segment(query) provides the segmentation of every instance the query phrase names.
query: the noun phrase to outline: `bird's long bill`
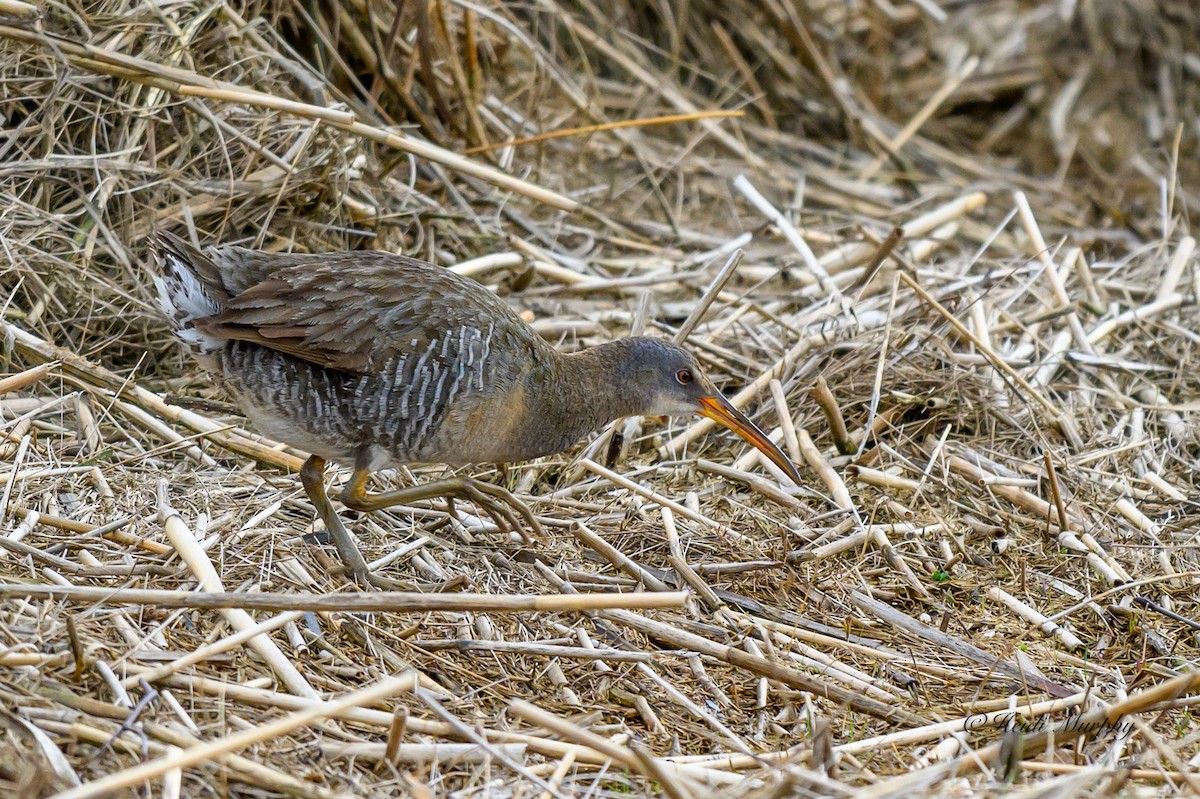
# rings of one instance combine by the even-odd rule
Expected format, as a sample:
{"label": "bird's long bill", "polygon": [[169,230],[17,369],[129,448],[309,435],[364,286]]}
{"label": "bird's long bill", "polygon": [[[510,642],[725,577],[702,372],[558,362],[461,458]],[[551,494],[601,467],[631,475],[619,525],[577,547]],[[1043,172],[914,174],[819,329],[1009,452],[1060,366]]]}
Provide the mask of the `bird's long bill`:
{"label": "bird's long bill", "polygon": [[800,485],[801,477],[795,466],[779,447],[772,442],[760,428],[722,396],[703,397],[699,400],[703,407],[699,414],[733,431],[759,450],[791,478],[795,484]]}

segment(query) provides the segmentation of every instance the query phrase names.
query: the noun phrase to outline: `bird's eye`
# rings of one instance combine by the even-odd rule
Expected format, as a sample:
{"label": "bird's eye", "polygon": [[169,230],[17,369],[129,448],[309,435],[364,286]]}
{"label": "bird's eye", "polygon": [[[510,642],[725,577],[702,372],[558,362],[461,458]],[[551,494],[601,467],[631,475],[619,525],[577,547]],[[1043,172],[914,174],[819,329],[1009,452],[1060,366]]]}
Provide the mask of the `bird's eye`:
{"label": "bird's eye", "polygon": [[683,369],[676,372],[676,377],[679,383],[685,385],[690,384],[693,380],[693,375],[690,369]]}

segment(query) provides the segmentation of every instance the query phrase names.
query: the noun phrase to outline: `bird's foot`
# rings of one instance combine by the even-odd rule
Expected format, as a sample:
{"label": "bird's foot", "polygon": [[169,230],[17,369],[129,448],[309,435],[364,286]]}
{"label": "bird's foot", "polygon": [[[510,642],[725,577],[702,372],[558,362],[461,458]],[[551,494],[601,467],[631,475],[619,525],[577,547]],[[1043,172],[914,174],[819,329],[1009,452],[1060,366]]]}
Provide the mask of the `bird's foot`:
{"label": "bird's foot", "polygon": [[[508,490],[500,486],[467,477],[453,477],[383,493],[368,493],[365,487],[367,476],[365,470],[356,470],[342,493],[342,503],[352,509],[362,511],[380,510],[394,505],[441,497],[449,501],[460,499],[472,502],[488,516],[503,531],[511,530],[518,533],[526,543],[532,543],[521,523],[521,517],[538,536],[543,535],[542,527],[528,506]],[[455,516],[452,505],[450,515]]]}
{"label": "bird's foot", "polygon": [[539,537],[543,534],[543,529],[528,505],[502,486],[469,478],[451,478],[458,485],[444,494],[452,517],[457,518],[454,505],[455,498],[469,500],[489,516],[502,532],[509,530],[517,533],[525,544],[533,543],[518,519],[518,513]]}
{"label": "bird's foot", "polygon": [[368,571],[364,574],[357,574],[353,575],[357,583],[364,587],[372,587],[384,591],[412,591],[413,586],[407,583],[380,575],[374,572]]}
{"label": "bird's foot", "polygon": [[385,591],[407,591],[412,590],[411,586],[400,581],[380,575],[371,570],[341,519],[335,515],[325,520],[326,526],[332,542],[337,550],[345,571],[359,587],[368,590],[372,588]]}

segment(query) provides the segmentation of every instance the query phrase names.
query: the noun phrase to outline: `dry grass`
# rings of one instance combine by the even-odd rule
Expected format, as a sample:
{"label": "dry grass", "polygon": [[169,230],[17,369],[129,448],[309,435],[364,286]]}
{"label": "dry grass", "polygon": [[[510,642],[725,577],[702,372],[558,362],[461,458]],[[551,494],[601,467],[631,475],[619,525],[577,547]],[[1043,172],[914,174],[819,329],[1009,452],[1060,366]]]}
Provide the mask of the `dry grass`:
{"label": "dry grass", "polygon": [[[1164,795],[1199,791],[1197,548],[1197,266],[1189,220],[1198,189],[1200,19],[1192,3],[840,2],[685,3],[489,2],[37,3],[0,0],[0,235],[6,365],[0,383],[0,696],[0,795],[44,797],[99,778],[161,796],[783,796]],[[795,488],[732,437],[687,420],[628,422],[563,456],[473,474],[507,483],[543,517],[549,535],[527,547],[438,504],[356,518],[365,554],[422,596],[336,597],[351,588],[319,534],[295,473],[301,454],[260,439],[183,357],[152,303],[145,240],[157,226],[278,250],[394,249],[458,267],[497,289],[565,349],[639,329],[686,339],[717,378],[790,451],[810,482]],[[1004,733],[1011,710],[1029,712],[1026,734]],[[606,124],[683,114],[688,120],[602,129]],[[737,248],[745,254],[723,288],[713,282]]]}

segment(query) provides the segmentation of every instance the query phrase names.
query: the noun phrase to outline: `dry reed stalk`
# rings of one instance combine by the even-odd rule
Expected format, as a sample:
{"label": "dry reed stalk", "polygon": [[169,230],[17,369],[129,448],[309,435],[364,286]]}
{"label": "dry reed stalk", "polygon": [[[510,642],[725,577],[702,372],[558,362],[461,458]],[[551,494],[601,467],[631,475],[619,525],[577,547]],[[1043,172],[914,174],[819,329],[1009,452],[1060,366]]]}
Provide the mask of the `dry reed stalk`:
{"label": "dry reed stalk", "polygon": [[463,154],[470,155],[502,148],[516,147],[526,144],[548,141],[557,138],[585,135],[624,128],[639,127],[694,121],[705,119],[740,118],[745,114],[741,111],[712,110],[681,114],[676,114],[604,123],[574,128],[562,129],[485,145],[468,148]]}
{"label": "dry reed stalk", "polygon": [[800,451],[808,465],[815,471],[829,490],[834,503],[842,509],[852,513],[856,512],[856,507],[847,487],[841,477],[825,458],[816,446],[807,430],[800,428],[797,432]]}
{"label": "dry reed stalk", "polygon": [[56,347],[8,322],[0,321],[0,331],[14,339],[19,347],[24,348],[39,358],[61,364],[61,368],[68,369],[87,381],[94,381],[128,397],[141,408],[190,427],[197,432],[203,433],[214,443],[269,464],[297,472],[305,459],[284,453],[245,438],[224,432],[226,428],[194,412],[169,405],[158,395],[134,385],[105,369],[74,354]]}
{"label": "dry reed stalk", "polygon": [[639,757],[637,753],[629,748],[616,744],[569,721],[523,700],[515,699],[509,705],[513,712],[531,723],[552,731],[577,744],[602,753],[617,764],[635,770],[644,772],[649,779],[657,779],[662,773],[658,768],[647,764],[645,756]]}
{"label": "dry reed stalk", "polygon": [[591,659],[610,660],[614,662],[631,662],[644,663],[652,661],[652,656],[648,653],[588,647],[577,647],[514,641],[490,641],[456,639],[452,640],[422,640],[415,644],[426,651],[497,652],[561,658]]}
{"label": "dry reed stalk", "polygon": [[[900,131],[882,143],[888,154],[895,156],[899,151],[929,119],[934,113],[979,67],[981,61],[975,56],[970,56],[961,63],[957,69],[927,101]],[[860,175],[862,180],[867,180],[876,174],[886,162],[886,155],[882,154]]]}
{"label": "dry reed stalk", "polygon": [[711,528],[722,530],[722,526],[703,515],[672,500],[588,459],[584,458],[579,461],[580,466],[606,479],[616,485],[629,490],[666,508],[670,508],[675,513]]}
{"label": "dry reed stalk", "polygon": [[899,273],[899,278],[923,300],[941,315],[958,333],[966,338],[986,356],[992,361],[993,365],[1021,388],[1029,398],[1041,406],[1054,422],[1059,422],[1061,415],[1059,409],[1032,386],[1026,379],[1013,369],[985,342],[981,340],[913,279],[904,273]]}
{"label": "dry reed stalk", "polygon": [[[651,590],[659,592],[665,592],[671,590],[669,586],[643,567],[603,539],[580,521],[572,527],[572,532],[590,548],[618,568],[628,573],[637,580]],[[671,512],[664,505],[663,512]]]}
{"label": "dry reed stalk", "polygon": [[780,505],[787,507],[799,508],[803,505],[794,497],[787,493],[775,483],[753,474],[735,468],[710,461],[701,459],[695,463],[699,470],[719,475],[727,479],[744,484],[763,496]]}
{"label": "dry reed stalk", "polygon": [[670,561],[677,575],[692,588],[708,610],[715,613],[724,604],[711,587],[688,563],[683,552],[673,513],[670,508],[662,507],[660,513],[670,553]]}
{"label": "dry reed stalk", "polygon": [[[1156,783],[1165,781],[1180,782],[1185,780],[1185,773],[1159,769],[1141,768],[1122,768],[1110,770],[1117,774],[1126,773],[1130,779],[1147,781]],[[1038,773],[1061,774],[1069,774],[1076,773],[1091,767],[1078,764],[1053,762],[1049,763],[1031,760],[1025,760],[1020,763],[1020,768],[1024,771]]]}
{"label": "dry reed stalk", "polygon": [[47,378],[58,365],[55,361],[35,366],[13,375],[0,379],[0,396],[22,389]]}
{"label": "dry reed stalk", "polygon": [[[705,289],[703,294],[690,313],[673,337],[674,343],[682,345],[689,337],[695,328],[707,313],[712,304],[733,276],[744,255],[743,251],[739,248],[733,251],[717,274]],[[634,331],[634,335],[640,335],[639,331]]]}
{"label": "dry reed stalk", "polygon": [[[179,608],[240,609],[305,612],[467,612],[559,612],[625,608],[637,609],[682,607],[691,594],[681,591],[578,594],[570,596],[552,595],[431,594],[394,592],[311,594],[232,593],[212,589],[193,592],[135,589],[113,589],[97,587],[0,583],[0,595],[53,597],[92,603],[101,602]],[[199,565],[189,562],[189,568],[198,569],[202,587],[218,586],[219,582],[206,556],[201,560],[202,553],[196,552],[185,542],[183,548]],[[179,526],[173,523],[167,535],[182,540]],[[177,513],[166,517],[178,519]]]}
{"label": "dry reed stalk", "polygon": [[1082,641],[1070,631],[1059,625],[1048,620],[1045,616],[1007,592],[995,586],[987,588],[987,594],[989,598],[1004,604],[1026,621],[1039,626],[1047,635],[1051,635],[1057,638],[1069,649],[1082,649],[1084,645]]}
{"label": "dry reed stalk", "polygon": [[810,395],[822,410],[834,439],[836,445],[842,454],[849,454],[857,450],[850,439],[843,416],[837,402],[824,378],[819,376],[816,384]]}
{"label": "dry reed stalk", "polygon": [[40,15],[38,7],[32,4],[23,2],[20,0],[0,0],[0,14],[17,17],[34,18]]}
{"label": "dry reed stalk", "polygon": [[800,255],[813,277],[831,299],[838,297],[838,290],[830,280],[830,276],[802,235],[742,174],[733,180],[733,186],[749,200],[751,204],[780,229],[784,236]]}
{"label": "dry reed stalk", "polygon": [[[1014,193],[1014,198],[1018,212],[1018,216],[1030,240],[1034,254],[1040,261],[1054,297],[1060,305],[1071,308],[1067,314],[1068,325],[1076,344],[1086,352],[1094,352],[1077,314],[1072,307],[1072,302],[1059,271],[1039,228],[1025,193],[1019,191]],[[1051,353],[1052,357],[1062,353]]]}
{"label": "dry reed stalk", "polygon": [[[974,192],[957,198],[900,225],[903,240],[917,239],[927,235],[948,222],[980,209],[987,203],[987,196],[980,192]],[[867,262],[876,254],[879,248],[874,244],[851,244],[832,249],[820,259],[824,267],[834,275]]]}
{"label": "dry reed stalk", "polygon": [[[849,754],[877,751],[882,747],[901,745],[936,740],[952,733],[967,731],[974,726],[981,729],[1010,718],[1013,714],[1031,719],[1076,708],[1086,701],[1086,694],[1082,692],[1069,697],[992,711],[982,711],[967,717],[932,724],[859,740],[836,746],[834,752]],[[701,763],[711,768],[738,770],[753,768],[761,764],[782,762],[794,758],[797,753],[794,748],[775,752],[763,752],[748,756],[727,755],[679,758],[670,758],[676,762]]]}

